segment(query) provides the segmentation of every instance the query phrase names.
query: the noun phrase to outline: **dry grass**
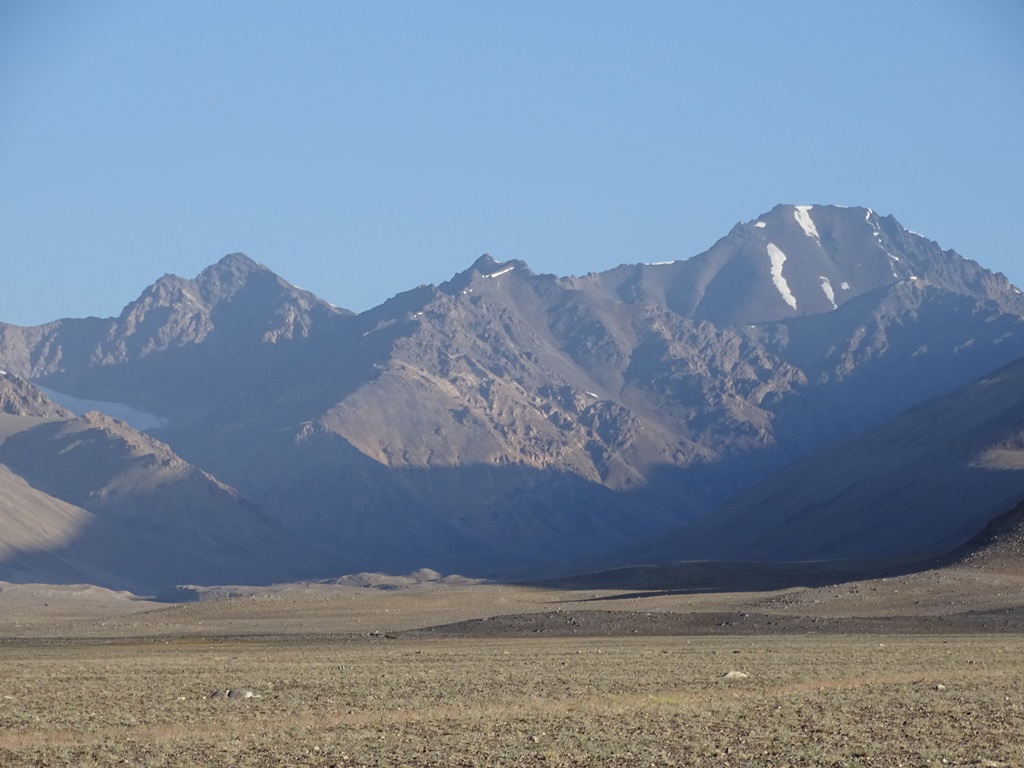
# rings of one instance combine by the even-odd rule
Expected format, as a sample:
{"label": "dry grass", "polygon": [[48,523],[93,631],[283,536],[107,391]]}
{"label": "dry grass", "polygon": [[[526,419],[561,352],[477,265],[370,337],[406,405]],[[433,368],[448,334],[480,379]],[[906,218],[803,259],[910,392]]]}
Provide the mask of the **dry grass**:
{"label": "dry grass", "polygon": [[[799,637],[480,639],[314,639],[69,642],[19,641],[3,645],[0,673],[0,764],[7,766],[140,766],[545,765],[813,766],[824,765],[1024,765],[1024,684],[1024,638],[1011,635],[962,637]],[[207,698],[212,690],[233,686],[250,687],[259,697],[240,701]],[[726,681],[721,675],[733,668],[749,673],[748,679]]]}

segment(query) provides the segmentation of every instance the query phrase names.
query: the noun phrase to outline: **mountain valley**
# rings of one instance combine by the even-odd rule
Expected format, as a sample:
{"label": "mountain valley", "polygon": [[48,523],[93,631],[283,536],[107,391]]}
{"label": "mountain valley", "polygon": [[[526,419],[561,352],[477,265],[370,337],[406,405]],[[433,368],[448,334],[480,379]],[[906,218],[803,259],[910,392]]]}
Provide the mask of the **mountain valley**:
{"label": "mountain valley", "polygon": [[[11,537],[0,566],[2,580],[75,580],[154,593],[179,583],[258,583],[375,570],[403,573],[426,567],[475,577],[517,579],[629,564],[711,559],[772,561],[927,557],[954,548],[1024,496],[1024,466],[1019,459],[1023,401],[1024,297],[1007,280],[872,211],[830,206],[780,206],[738,225],[702,255],[665,264],[632,264],[575,278],[535,274],[524,261],[497,261],[486,255],[442,284],[415,287],[357,315],[297,288],[242,254],[229,255],[191,280],[165,274],[116,318],[65,319],[34,328],[0,324],[0,502],[22,528],[30,506],[53,536]],[[73,414],[61,408],[85,401],[128,408],[145,432],[96,412]]]}

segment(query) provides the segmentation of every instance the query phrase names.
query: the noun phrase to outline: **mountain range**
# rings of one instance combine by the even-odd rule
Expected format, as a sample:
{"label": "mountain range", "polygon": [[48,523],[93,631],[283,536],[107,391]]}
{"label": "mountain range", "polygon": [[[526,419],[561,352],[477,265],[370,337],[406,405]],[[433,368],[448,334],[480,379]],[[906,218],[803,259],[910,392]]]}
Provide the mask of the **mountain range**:
{"label": "mountain range", "polygon": [[707,558],[777,560],[927,555],[955,547],[1024,496],[1024,465],[1019,458],[1024,416],[1024,297],[1008,280],[867,208],[780,205],[754,220],[740,223],[702,255],[665,264],[629,264],[575,278],[535,274],[525,262],[481,258],[443,283],[415,287],[359,315],[333,306],[240,254],[228,255],[192,280],[165,274],[114,318],[65,319],[34,327],[0,327],[0,541],[0,579],[82,580],[148,591],[180,583],[251,583],[373,570],[405,572],[425,567],[474,576],[516,577],[587,565]]}

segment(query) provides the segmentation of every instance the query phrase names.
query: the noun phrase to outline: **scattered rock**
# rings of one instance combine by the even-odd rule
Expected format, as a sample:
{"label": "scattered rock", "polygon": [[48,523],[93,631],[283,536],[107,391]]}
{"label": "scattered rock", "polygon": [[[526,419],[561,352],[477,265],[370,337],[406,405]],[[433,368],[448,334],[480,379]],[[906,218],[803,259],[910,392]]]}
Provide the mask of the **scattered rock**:
{"label": "scattered rock", "polygon": [[947,687],[943,684],[940,683],[935,686],[935,690],[940,692],[943,691],[947,690]]}
{"label": "scattered rock", "polygon": [[227,689],[220,689],[211,693],[209,698],[214,699],[221,699],[225,698],[232,699],[247,699],[257,697],[252,690],[241,688],[231,688]]}

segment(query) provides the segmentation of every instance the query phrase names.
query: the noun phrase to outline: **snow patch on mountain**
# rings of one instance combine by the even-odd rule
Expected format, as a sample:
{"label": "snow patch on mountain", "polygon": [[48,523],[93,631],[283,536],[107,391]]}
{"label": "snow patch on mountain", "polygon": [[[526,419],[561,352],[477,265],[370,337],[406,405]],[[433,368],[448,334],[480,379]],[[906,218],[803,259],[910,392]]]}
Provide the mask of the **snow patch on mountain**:
{"label": "snow patch on mountain", "polygon": [[782,274],[783,266],[786,260],[785,254],[773,243],[768,243],[766,247],[771,263],[771,273],[772,279],[777,289],[786,303],[793,309],[797,309],[797,302]]}
{"label": "snow patch on mountain", "polygon": [[815,225],[810,215],[810,211],[814,206],[802,205],[804,206],[795,206],[794,211],[794,218],[801,227],[807,236],[812,238],[820,242],[820,238]]}
{"label": "snow patch on mountain", "polygon": [[167,424],[167,419],[138,409],[127,404],[113,402],[97,401],[79,398],[36,385],[53,402],[78,416],[91,411],[98,411],[110,417],[125,422],[139,432],[161,427]]}
{"label": "snow patch on mountain", "polygon": [[762,228],[762,229],[766,227],[766,223],[762,221],[758,221],[756,222],[755,222],[754,226],[758,228]]}
{"label": "snow patch on mountain", "polygon": [[835,293],[828,277],[820,276],[822,290],[830,302],[834,310],[838,307],[835,301]]}
{"label": "snow patch on mountain", "polygon": [[490,278],[494,278],[505,274],[514,270],[515,266],[513,265],[505,268],[496,272],[486,275],[486,277]]}

